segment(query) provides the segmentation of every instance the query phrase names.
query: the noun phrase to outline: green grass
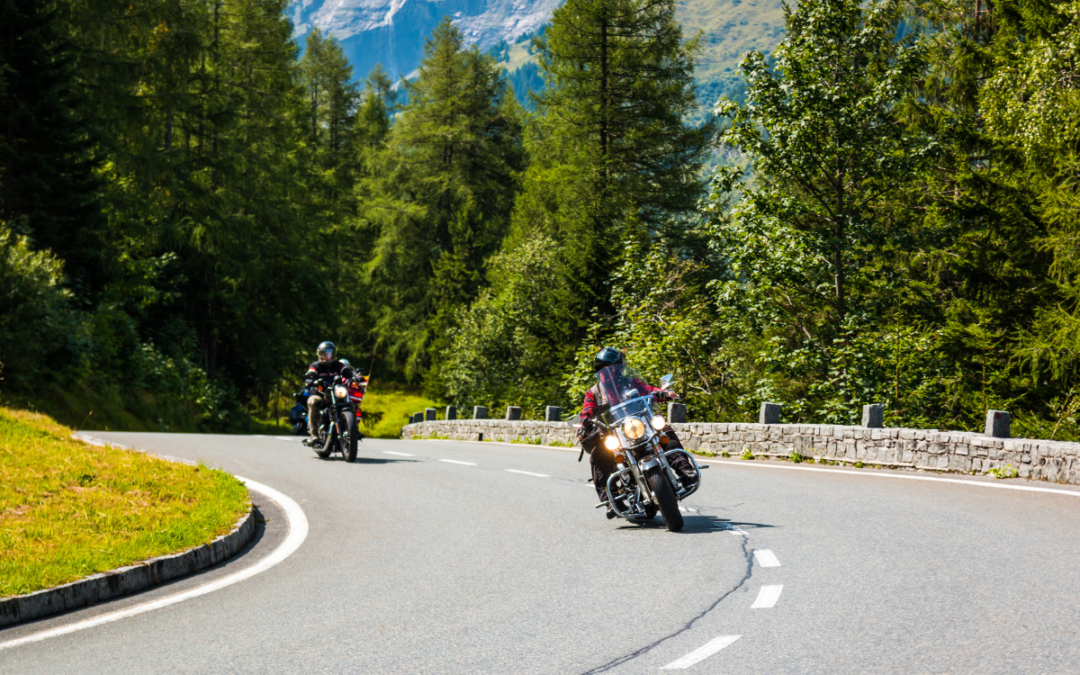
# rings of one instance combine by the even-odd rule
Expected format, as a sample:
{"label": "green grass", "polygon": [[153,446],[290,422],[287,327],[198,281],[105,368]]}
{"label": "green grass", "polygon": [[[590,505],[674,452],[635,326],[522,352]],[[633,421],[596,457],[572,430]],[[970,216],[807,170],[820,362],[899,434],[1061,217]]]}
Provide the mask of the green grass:
{"label": "green grass", "polygon": [[90,446],[70,438],[71,430],[40,414],[0,408],[0,597],[33,592],[157,556],[179,552],[211,541],[228,532],[249,506],[247,490],[237,479],[219,470],[170,462],[134,451]]}
{"label": "green grass", "polygon": [[53,383],[37,389],[32,398],[5,393],[0,405],[32,411],[48,411],[50,417],[68,426],[83,430],[164,431],[179,432],[196,432],[198,428],[195,421],[199,413],[192,407],[177,403],[167,404],[146,393],[126,392],[127,398],[114,387],[64,386]]}
{"label": "green grass", "polygon": [[541,445],[543,439],[539,437],[534,438],[526,437],[524,438],[516,438],[511,440],[510,443],[515,444]]}
{"label": "green grass", "polygon": [[363,433],[374,438],[401,438],[401,428],[408,423],[408,416],[430,407],[438,409],[438,415],[441,420],[445,412],[438,403],[419,394],[394,390],[379,390],[377,383],[372,383],[362,402],[363,418]]}
{"label": "green grass", "polygon": [[1006,464],[1005,466],[988,470],[987,474],[992,476],[997,479],[1004,479],[1015,478],[1019,475],[1017,469],[1010,464]]}

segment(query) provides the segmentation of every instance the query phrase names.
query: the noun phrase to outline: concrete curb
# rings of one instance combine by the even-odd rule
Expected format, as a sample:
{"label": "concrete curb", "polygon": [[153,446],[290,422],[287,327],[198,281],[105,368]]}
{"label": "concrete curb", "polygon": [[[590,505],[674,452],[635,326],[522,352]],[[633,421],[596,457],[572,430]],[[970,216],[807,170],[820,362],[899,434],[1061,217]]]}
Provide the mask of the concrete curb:
{"label": "concrete curb", "polygon": [[159,557],[102,573],[95,574],[74,582],[28,594],[0,599],[0,629],[55,614],[79,609],[108,600],[136,593],[172,580],[193,574],[218,564],[234,556],[251,541],[255,533],[255,518],[251,507],[238,521],[229,533],[218,537],[211,542],[183,552]]}
{"label": "concrete curb", "polygon": [[0,628],[46,617],[55,614],[82,608],[108,600],[136,593],[166,582],[198,572],[231,558],[250,542],[255,532],[254,514],[250,509],[238,522],[230,533],[217,537],[214,541],[181,553],[158,557],[134,565],[96,574],[68,584],[23,595],[0,599]]}

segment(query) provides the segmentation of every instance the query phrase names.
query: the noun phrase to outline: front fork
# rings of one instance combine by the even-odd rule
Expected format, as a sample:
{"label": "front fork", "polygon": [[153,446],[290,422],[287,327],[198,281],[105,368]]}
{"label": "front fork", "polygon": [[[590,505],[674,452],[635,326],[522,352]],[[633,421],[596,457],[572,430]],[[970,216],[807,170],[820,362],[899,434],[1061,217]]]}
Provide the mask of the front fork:
{"label": "front fork", "polygon": [[[614,472],[609,476],[606,487],[608,503],[617,514],[625,518],[634,515],[629,512],[631,505],[628,498],[628,512],[624,512],[618,507],[613,490],[614,481],[620,479],[626,474],[632,476],[638,488],[638,493],[643,497],[639,501],[646,504],[650,503],[660,506],[658,501],[636,460],[631,454],[630,460],[625,467]],[[644,464],[655,457],[667,473],[674,486],[680,484],[674,479],[674,474],[666,458],[658,445],[654,445],[653,452],[648,455],[646,459],[640,461]]]}
{"label": "front fork", "polygon": [[[680,448],[664,451],[657,444],[651,454],[640,463],[645,464],[654,458],[667,476],[678,500],[681,500],[696,492],[701,482],[700,470],[692,455]],[[607,482],[606,488],[608,503],[617,514],[625,518],[633,515],[629,511],[623,512],[618,506],[614,496],[613,488],[614,482],[627,474],[632,475],[644,503],[652,503],[659,506],[658,501],[639,466],[637,461],[631,461],[623,468],[612,473]],[[668,456],[676,453],[681,453],[687,456],[690,464],[697,473],[697,480],[689,487],[678,487],[682,485],[670,464]]]}

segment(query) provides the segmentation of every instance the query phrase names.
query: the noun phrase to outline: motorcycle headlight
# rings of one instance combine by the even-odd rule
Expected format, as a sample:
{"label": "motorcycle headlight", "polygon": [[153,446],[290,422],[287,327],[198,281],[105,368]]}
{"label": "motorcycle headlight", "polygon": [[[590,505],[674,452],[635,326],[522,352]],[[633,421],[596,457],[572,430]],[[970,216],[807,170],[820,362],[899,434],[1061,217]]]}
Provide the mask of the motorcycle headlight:
{"label": "motorcycle headlight", "polygon": [[334,395],[338,398],[344,399],[348,397],[348,392],[346,387],[338,385],[334,389]]}
{"label": "motorcycle headlight", "polygon": [[634,418],[629,418],[623,425],[622,429],[624,433],[629,440],[636,440],[642,437],[645,432],[645,425],[640,419]]}
{"label": "motorcycle headlight", "polygon": [[605,437],[604,444],[607,449],[611,450],[615,450],[620,447],[619,441],[617,437],[613,435],[609,435]]}
{"label": "motorcycle headlight", "polygon": [[666,422],[665,418],[661,415],[657,415],[652,418],[651,422],[651,426],[656,430],[662,430],[666,426]]}

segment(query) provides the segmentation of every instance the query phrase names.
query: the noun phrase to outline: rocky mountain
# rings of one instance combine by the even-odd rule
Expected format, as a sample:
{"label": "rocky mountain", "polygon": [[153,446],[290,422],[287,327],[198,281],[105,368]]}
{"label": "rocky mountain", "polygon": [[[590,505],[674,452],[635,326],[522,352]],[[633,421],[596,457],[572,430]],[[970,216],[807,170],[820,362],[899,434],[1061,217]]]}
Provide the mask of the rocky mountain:
{"label": "rocky mountain", "polygon": [[393,77],[410,75],[416,69],[422,56],[424,40],[443,17],[450,15],[469,41],[485,50],[503,41],[511,43],[521,36],[534,31],[546,22],[561,0],[297,0],[290,9],[297,36],[302,36],[315,27],[337,38],[351,61],[358,77],[363,77],[377,63],[381,63]]}
{"label": "rocky mountain", "polygon": [[[298,0],[289,8],[298,37],[315,27],[337,38],[351,61],[358,79],[364,77],[376,63],[381,63],[394,78],[412,75],[420,62],[425,39],[444,16],[451,15],[470,41],[498,54],[512,73],[531,62],[525,38],[544,24],[563,0]],[[701,31],[704,50],[697,72],[703,100],[712,99],[736,86],[735,71],[742,54],[751,49],[771,51],[783,36],[784,24],[781,0],[680,0],[677,15],[689,36]]]}

